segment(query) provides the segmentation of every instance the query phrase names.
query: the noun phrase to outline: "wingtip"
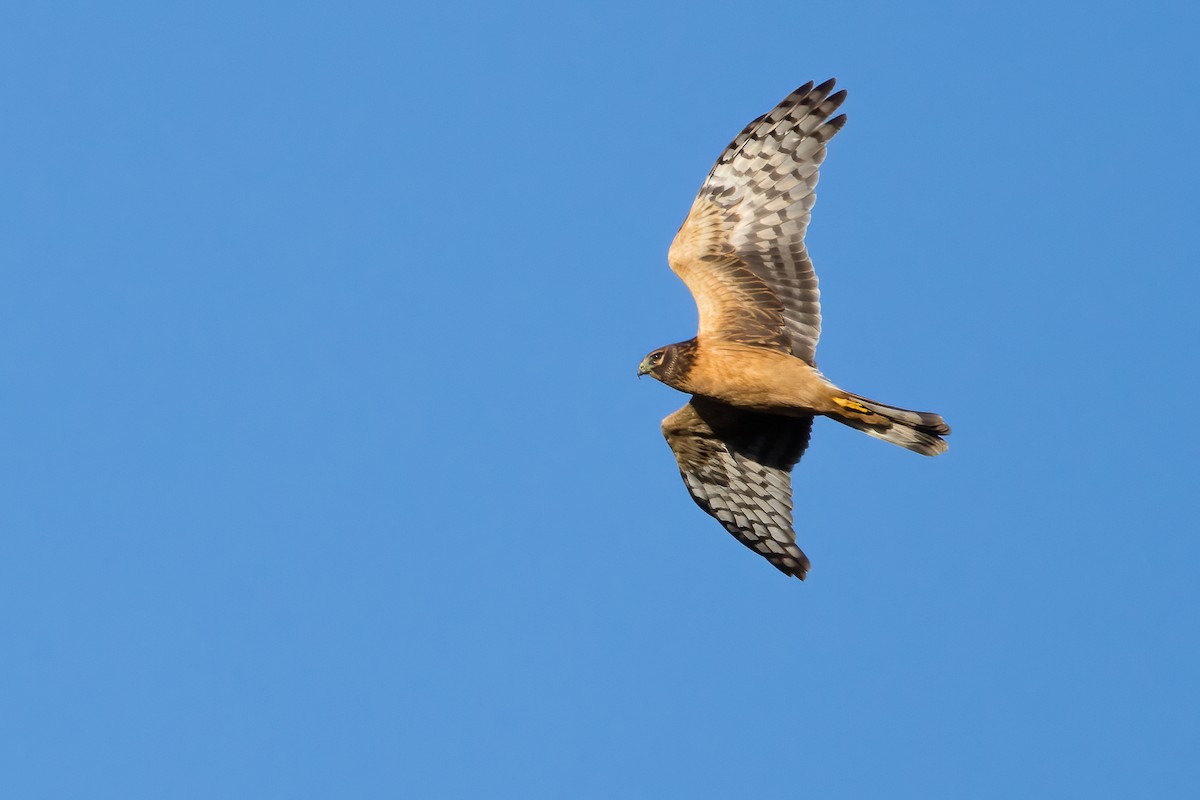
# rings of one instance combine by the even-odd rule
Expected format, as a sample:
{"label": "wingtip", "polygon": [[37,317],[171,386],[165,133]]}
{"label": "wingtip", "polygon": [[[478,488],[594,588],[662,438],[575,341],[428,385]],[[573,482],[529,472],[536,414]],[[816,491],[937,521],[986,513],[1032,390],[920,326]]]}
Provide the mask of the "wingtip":
{"label": "wingtip", "polygon": [[805,581],[812,564],[805,556],[802,561],[792,558],[786,558],[779,560],[772,559],[771,562],[777,569],[789,577],[793,577]]}

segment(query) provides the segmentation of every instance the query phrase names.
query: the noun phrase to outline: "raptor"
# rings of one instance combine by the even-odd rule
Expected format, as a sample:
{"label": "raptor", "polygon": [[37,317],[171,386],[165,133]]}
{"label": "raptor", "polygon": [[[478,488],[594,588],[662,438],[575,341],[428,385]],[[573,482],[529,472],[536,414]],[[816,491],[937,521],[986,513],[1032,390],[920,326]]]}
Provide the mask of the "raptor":
{"label": "raptor", "polygon": [[692,396],[686,405],[665,419],[661,426],[691,497],[739,540],[786,574],[804,579],[811,563],[795,541],[790,472],[807,448],[815,416],[823,416],[928,457],[945,452],[950,428],[939,415],[893,407],[840,389],[817,370],[814,359],[821,323],[817,278],[804,241],[827,144],[846,122],[845,115],[833,116],[846,98],[832,79],[814,87],[811,82],[794,91],[768,113],[752,121],[725,149],[708,175],[669,250],[668,261],[692,293],[699,311],[698,333],[693,339],[655,349],[644,358],[637,370]]}

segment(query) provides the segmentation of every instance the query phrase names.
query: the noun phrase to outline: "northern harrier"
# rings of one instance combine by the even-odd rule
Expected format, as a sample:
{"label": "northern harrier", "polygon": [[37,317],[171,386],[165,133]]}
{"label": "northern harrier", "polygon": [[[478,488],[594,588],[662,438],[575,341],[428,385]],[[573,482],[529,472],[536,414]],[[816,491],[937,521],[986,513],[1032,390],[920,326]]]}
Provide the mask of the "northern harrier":
{"label": "northern harrier", "polygon": [[829,119],[845,99],[845,90],[832,93],[834,79],[814,88],[811,82],[794,91],[769,113],[751,122],[727,147],[710,172],[670,248],[667,260],[694,296],[700,316],[696,338],[657,349],[645,357],[638,370],[693,396],[687,405],[664,419],[662,429],[693,499],[744,544],[758,552],[784,573],[804,579],[811,562],[796,544],[793,527],[790,472],[807,447],[815,414],[825,416],[881,439],[931,457],[945,451],[950,428],[939,415],[888,406],[839,389],[818,371],[813,360],[821,325],[817,280],[804,241],[826,143],[845,125],[845,114]]}

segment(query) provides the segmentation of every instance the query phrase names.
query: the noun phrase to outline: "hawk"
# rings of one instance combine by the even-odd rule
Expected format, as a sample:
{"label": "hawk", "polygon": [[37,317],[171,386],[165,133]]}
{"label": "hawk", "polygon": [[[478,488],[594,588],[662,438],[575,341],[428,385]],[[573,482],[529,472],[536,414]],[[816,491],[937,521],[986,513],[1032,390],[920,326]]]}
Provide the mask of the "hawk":
{"label": "hawk", "polygon": [[846,98],[831,79],[816,87],[810,82],[794,91],[768,113],[752,121],[725,149],[708,175],[668,252],[669,264],[691,291],[700,315],[695,338],[656,349],[641,362],[637,375],[647,375],[692,396],[688,403],[663,421],[662,430],[693,500],[738,539],[786,574],[804,580],[811,563],[796,543],[793,525],[790,472],[807,447],[815,415],[823,416],[929,457],[946,451],[949,428],[940,415],[889,406],[840,389],[819,372],[813,360],[821,325],[817,279],[804,240],[827,142],[846,124],[845,114],[830,118]]}

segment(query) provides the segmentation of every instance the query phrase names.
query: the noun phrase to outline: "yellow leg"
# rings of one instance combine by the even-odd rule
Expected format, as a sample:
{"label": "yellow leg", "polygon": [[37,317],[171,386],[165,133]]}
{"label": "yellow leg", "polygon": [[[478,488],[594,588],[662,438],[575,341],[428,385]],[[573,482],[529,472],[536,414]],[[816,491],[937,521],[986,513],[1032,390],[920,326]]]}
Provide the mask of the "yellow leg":
{"label": "yellow leg", "polygon": [[860,402],[846,398],[834,397],[833,402],[845,409],[865,415],[873,413],[869,409]]}

